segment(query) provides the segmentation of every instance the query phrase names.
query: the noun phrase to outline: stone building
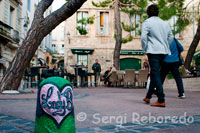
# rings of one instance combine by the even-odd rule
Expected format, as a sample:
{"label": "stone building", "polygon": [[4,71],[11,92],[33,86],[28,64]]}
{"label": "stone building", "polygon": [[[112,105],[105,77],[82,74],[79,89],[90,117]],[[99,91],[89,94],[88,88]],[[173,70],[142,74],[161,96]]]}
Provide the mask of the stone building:
{"label": "stone building", "polygon": [[[65,25],[65,32],[67,33],[65,41],[65,67],[68,71],[73,72],[73,68],[69,65],[79,64],[83,64],[88,66],[88,71],[92,72],[91,68],[96,59],[98,59],[100,64],[102,68],[102,72],[109,68],[113,63],[113,54],[115,45],[114,32],[114,11],[109,8],[98,8],[93,6],[90,0],[88,0],[73,16],[66,20]],[[120,67],[123,71],[123,69],[130,68],[141,69],[141,63],[143,58],[145,58],[141,49],[140,40],[139,36],[135,35],[134,41],[122,45],[120,60]],[[78,25],[83,26],[83,25],[78,24],[76,20],[89,17],[95,15],[94,23],[86,25],[86,27],[88,34],[84,35],[80,35],[76,28]],[[129,23],[126,20],[128,16],[125,14],[121,14],[122,21]],[[137,18],[139,16],[134,16],[132,18]],[[132,21],[137,21],[136,19]]]}
{"label": "stone building", "polygon": [[22,10],[22,4],[21,0],[0,0],[0,41],[0,79],[2,78],[3,74],[6,70],[7,67],[8,69],[9,64],[12,60],[15,54],[17,49],[19,46],[21,30],[21,21],[20,21]]}
{"label": "stone building", "polygon": [[[114,11],[109,8],[98,8],[93,6],[90,0],[88,0],[75,14],[65,21],[65,37],[65,56],[64,63],[65,67],[68,71],[73,73],[74,71],[71,65],[78,64],[83,64],[88,66],[88,72],[92,72],[91,66],[95,61],[95,59],[99,59],[99,63],[101,64],[102,68],[102,72],[109,68],[113,63],[113,54],[115,45],[114,32]],[[140,36],[136,32],[130,33],[135,37],[132,41],[122,45],[120,53],[120,69],[122,70],[130,68],[138,70],[142,68],[143,61],[146,57],[142,51],[141,48]],[[183,53],[184,59],[186,55],[193,38],[193,29],[196,33],[196,26],[195,28],[196,22],[187,27],[183,32],[176,36],[181,42],[185,49]],[[95,15],[94,24],[84,24],[77,23],[77,20],[81,20],[83,18],[87,18]],[[139,23],[140,17],[139,15],[134,15],[130,17],[133,24],[139,24],[139,26],[137,30],[141,28],[141,26]],[[76,28],[78,26],[85,27],[88,33],[82,36]],[[130,22],[127,15],[121,12],[121,19],[124,23],[129,24]],[[171,26],[174,21],[175,17],[168,21]],[[128,35],[123,31],[123,37]],[[194,0],[194,2],[198,3],[198,0]]]}
{"label": "stone building", "polygon": [[[41,43],[40,47],[39,47],[31,61],[31,65],[42,65],[47,64],[49,66],[53,65],[52,64],[52,48],[51,33],[45,37]],[[26,36],[28,31],[30,28],[34,17],[34,13],[37,6],[40,0],[22,0],[23,5],[22,6],[22,15],[20,19],[22,23],[22,27],[21,42],[23,41]],[[51,12],[52,8],[51,6],[45,11],[44,16],[44,17],[48,16]]]}
{"label": "stone building", "polygon": [[65,36],[65,24],[64,22],[62,23],[55,28],[52,32],[52,43],[53,57],[52,55],[53,64],[55,64],[57,68],[62,67],[64,68],[64,54],[65,50],[64,52]]}

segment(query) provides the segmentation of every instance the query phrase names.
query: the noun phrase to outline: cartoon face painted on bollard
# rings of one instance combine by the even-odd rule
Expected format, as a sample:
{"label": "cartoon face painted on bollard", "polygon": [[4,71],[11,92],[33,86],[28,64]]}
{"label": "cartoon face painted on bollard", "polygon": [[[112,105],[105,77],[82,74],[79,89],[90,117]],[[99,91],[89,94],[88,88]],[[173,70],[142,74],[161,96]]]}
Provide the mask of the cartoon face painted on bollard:
{"label": "cartoon face painted on bollard", "polygon": [[58,77],[51,77],[53,78],[48,78],[43,81],[42,82],[38,90],[38,96],[36,113],[35,132],[75,132],[75,121],[74,117],[73,98],[73,92],[72,87],[70,82],[62,78]]}

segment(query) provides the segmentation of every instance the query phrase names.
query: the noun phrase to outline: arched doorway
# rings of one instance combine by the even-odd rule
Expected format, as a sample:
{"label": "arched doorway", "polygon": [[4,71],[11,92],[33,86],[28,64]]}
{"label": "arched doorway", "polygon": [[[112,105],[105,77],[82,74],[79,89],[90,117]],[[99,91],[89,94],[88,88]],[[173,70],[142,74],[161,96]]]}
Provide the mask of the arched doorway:
{"label": "arched doorway", "polygon": [[133,58],[123,58],[125,59],[120,59],[120,70],[131,69],[140,70],[141,68],[141,59]]}

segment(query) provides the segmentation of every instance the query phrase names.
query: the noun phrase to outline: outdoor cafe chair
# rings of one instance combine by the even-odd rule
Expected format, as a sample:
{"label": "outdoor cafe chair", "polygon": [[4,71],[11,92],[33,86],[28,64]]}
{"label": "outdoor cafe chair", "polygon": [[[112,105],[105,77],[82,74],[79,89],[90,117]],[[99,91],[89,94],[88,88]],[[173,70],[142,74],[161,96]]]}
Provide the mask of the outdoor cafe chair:
{"label": "outdoor cafe chair", "polygon": [[127,69],[125,70],[124,83],[124,88],[126,84],[128,88],[128,86],[129,82],[131,85],[132,83],[135,88],[135,70],[133,69]]}
{"label": "outdoor cafe chair", "polygon": [[137,78],[138,86],[139,87],[145,87],[147,82],[148,72],[148,70],[139,70],[139,73]]}
{"label": "outdoor cafe chair", "polygon": [[110,76],[109,78],[109,82],[111,82],[111,85],[114,86],[114,85],[117,86],[117,72],[115,71],[113,71]]}
{"label": "outdoor cafe chair", "polygon": [[119,86],[121,86],[123,82],[124,72],[125,71],[117,71],[117,86],[119,83]]}

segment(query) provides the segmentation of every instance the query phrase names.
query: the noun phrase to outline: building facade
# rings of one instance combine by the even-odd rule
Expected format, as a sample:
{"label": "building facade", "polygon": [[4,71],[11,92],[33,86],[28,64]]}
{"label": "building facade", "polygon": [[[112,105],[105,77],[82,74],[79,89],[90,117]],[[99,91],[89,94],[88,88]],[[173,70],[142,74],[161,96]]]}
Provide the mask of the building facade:
{"label": "building facade", "polygon": [[52,58],[53,60],[53,64],[55,64],[57,68],[62,67],[64,68],[64,58],[65,48],[64,50],[65,44],[65,22],[63,22],[55,28],[52,32],[52,46],[53,54]]}
{"label": "building facade", "polygon": [[0,79],[2,78],[3,74],[6,70],[11,62],[20,44],[21,25],[21,21],[20,20],[22,12],[22,4],[21,0],[0,0],[0,10],[1,8],[0,15]]}
{"label": "building facade", "polygon": [[[73,72],[71,65],[78,64],[83,64],[88,67],[88,71],[92,73],[92,66],[96,59],[98,59],[100,64],[102,68],[102,72],[109,68],[113,63],[113,54],[115,45],[114,32],[114,11],[109,8],[98,8],[93,6],[90,0],[88,0],[73,16],[66,20],[65,25],[65,32],[69,34],[66,35],[65,44],[65,67],[68,71]],[[141,50],[140,39],[138,36],[135,36],[134,41],[123,44],[122,45],[121,53],[120,58],[120,68],[123,70],[129,68],[141,69],[142,60],[145,56]],[[95,15],[93,24],[82,25],[76,22],[78,20],[89,17]],[[77,29],[76,26],[85,26],[88,33],[85,35],[81,35]],[[122,14],[121,16],[121,20],[128,23],[126,14]],[[127,33],[122,33],[125,34]]]}
{"label": "building facade", "polygon": [[[52,46],[51,33],[45,37],[41,43],[40,47],[38,49],[35,54],[33,58],[32,57],[31,65],[42,65],[46,64],[46,65],[51,67],[52,65],[52,55],[53,51],[52,50]],[[22,9],[22,14],[21,18],[22,26],[22,30],[21,41],[23,41],[26,36],[28,31],[30,28],[34,17],[34,13],[38,4],[41,1],[39,0],[22,0],[23,4]],[[51,12],[51,7],[50,7],[45,11],[44,16],[44,17],[48,16]]]}
{"label": "building facade", "polygon": [[[113,56],[115,44],[114,33],[115,29],[114,28],[114,11],[109,8],[99,8],[93,6],[91,0],[88,0],[75,14],[65,21],[65,33],[69,33],[65,35],[65,56],[64,63],[65,67],[68,71],[73,73],[74,71],[71,65],[78,64],[83,64],[88,67],[88,71],[92,73],[92,65],[97,58],[102,67],[102,72],[109,68],[113,63]],[[141,24],[139,24],[140,16],[136,15],[131,16],[131,19],[129,19],[128,15],[124,13],[121,13],[121,21],[126,24],[130,24],[130,21],[134,24],[138,24],[139,26],[137,30],[130,34],[134,36],[133,40],[127,43],[123,44],[120,53],[120,70],[129,69],[134,69],[138,70],[142,68],[142,65],[145,58],[148,58],[144,54],[141,48],[141,44],[140,37],[136,32],[141,28]],[[185,58],[188,50],[193,38],[193,31],[197,32],[196,31],[196,27],[192,26],[197,24],[195,23],[187,27],[183,32],[176,36],[180,41],[184,47],[183,57]],[[95,15],[93,24],[81,24],[77,21],[82,19],[90,17]],[[81,35],[77,28],[78,27],[84,27],[88,33],[85,35]],[[129,34],[123,31],[123,38]],[[168,24],[172,25],[173,21],[172,19]],[[199,0],[194,0],[195,4]]]}

